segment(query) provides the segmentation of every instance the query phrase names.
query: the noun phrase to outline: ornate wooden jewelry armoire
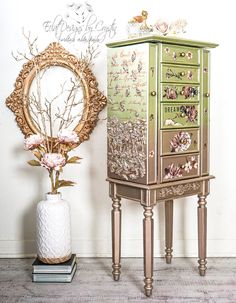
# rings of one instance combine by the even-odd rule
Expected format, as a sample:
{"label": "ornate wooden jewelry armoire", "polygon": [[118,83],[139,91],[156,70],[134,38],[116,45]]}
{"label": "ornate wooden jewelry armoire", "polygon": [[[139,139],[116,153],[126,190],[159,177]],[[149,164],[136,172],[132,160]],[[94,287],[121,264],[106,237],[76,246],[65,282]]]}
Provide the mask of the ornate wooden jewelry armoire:
{"label": "ornate wooden jewelry armoire", "polygon": [[207,218],[206,197],[209,193],[209,181],[214,177],[209,174],[209,99],[210,95],[209,80],[209,49],[218,46],[216,44],[168,37],[149,36],[140,38],[110,43],[108,45],[108,121],[107,125],[108,139],[108,178],[110,189],[110,196],[113,202],[112,217],[113,271],[114,280],[119,280],[120,275],[121,229],[121,197],[141,203],[144,209],[143,230],[144,252],[144,289],[147,296],[151,296],[153,285],[153,208],[159,202],[165,202],[165,257],[167,263],[171,263],[172,253],[173,215],[173,200],[182,197],[198,195],[198,237],[199,273],[203,276],[206,270],[206,224]]}

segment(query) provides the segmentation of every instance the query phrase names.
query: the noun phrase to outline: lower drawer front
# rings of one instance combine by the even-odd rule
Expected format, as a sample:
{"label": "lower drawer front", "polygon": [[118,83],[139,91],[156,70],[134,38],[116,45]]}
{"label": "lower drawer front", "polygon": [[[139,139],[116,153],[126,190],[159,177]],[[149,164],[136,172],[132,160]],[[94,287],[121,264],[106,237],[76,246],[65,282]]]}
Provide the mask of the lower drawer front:
{"label": "lower drawer front", "polygon": [[195,177],[199,176],[199,169],[200,165],[199,160],[199,154],[192,154],[190,155],[183,155],[179,156],[163,157],[161,159],[161,182],[164,182],[180,180],[182,179]]}
{"label": "lower drawer front", "polygon": [[162,131],[161,134],[161,155],[167,155],[190,152],[198,152],[199,150],[199,129],[184,129],[180,130],[171,130]]}

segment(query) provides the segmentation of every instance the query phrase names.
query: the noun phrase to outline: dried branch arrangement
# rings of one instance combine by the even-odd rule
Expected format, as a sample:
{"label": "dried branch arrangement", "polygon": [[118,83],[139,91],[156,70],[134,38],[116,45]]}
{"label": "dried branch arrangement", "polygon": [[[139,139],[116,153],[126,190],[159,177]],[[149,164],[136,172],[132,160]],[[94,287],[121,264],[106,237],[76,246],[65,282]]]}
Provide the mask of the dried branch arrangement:
{"label": "dried branch arrangement", "polygon": [[[12,55],[16,61],[26,61],[29,65],[33,62],[35,74],[34,78],[30,80],[29,91],[23,95],[24,104],[27,104],[27,108],[34,131],[27,135],[24,142],[26,149],[32,152],[36,159],[27,162],[32,166],[41,166],[46,168],[49,174],[51,185],[51,189],[50,193],[54,194],[58,193],[58,189],[65,186],[71,186],[75,184],[74,182],[60,179],[63,167],[67,164],[78,163],[81,158],[77,156],[69,157],[69,153],[83,141],[88,139],[88,135],[92,130],[98,119],[98,114],[106,103],[106,99],[97,89],[97,83],[95,78],[89,69],[93,64],[93,60],[98,56],[99,52],[98,47],[93,44],[89,44],[84,54],[80,53],[79,66],[80,70],[79,74],[75,72],[73,62],[77,60],[75,56],[71,56],[65,49],[60,46],[62,50],[72,62],[67,63],[71,69],[68,69],[66,64],[59,64],[59,68],[55,62],[51,64],[47,62],[50,60],[50,51],[45,65],[42,65],[42,56],[39,52],[37,45],[37,38],[32,38],[30,32],[27,35],[23,30],[23,35],[27,43],[27,52],[18,51]],[[70,75],[63,83],[56,84],[47,82],[48,75],[57,68],[63,69],[65,66]],[[89,77],[88,81],[93,87],[84,87],[84,78],[77,76],[85,74]],[[7,100],[7,105],[16,113],[13,105],[14,93]],[[56,93],[45,94],[45,85],[46,87],[46,92],[50,85],[56,87]],[[85,101],[89,98],[92,98],[95,105],[94,109],[91,108],[91,102]],[[79,128],[85,129],[81,136],[77,130]],[[57,45],[55,42],[50,45]],[[29,133],[22,130],[25,134]]]}

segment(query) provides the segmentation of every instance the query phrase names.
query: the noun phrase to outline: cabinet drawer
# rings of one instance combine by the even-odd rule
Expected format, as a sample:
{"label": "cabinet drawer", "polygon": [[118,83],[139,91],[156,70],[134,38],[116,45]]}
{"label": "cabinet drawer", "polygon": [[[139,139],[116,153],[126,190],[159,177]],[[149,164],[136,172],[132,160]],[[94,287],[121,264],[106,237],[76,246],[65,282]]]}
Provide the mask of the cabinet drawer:
{"label": "cabinet drawer", "polygon": [[169,131],[169,130],[161,132],[161,155],[176,154],[180,153],[193,152],[198,152],[199,150],[199,129],[182,129],[184,130],[179,130]]}
{"label": "cabinet drawer", "polygon": [[200,93],[199,86],[195,85],[191,85],[175,84],[177,85],[169,84],[162,84],[161,87],[161,101],[165,102],[180,101],[198,102]]}
{"label": "cabinet drawer", "polygon": [[173,103],[162,103],[161,106],[161,128],[163,129],[178,128],[191,127],[195,127],[199,126],[199,118],[200,120],[199,111],[199,105],[197,104]]}
{"label": "cabinet drawer", "polygon": [[199,169],[200,165],[199,160],[199,154],[193,154],[191,155],[173,156],[162,157],[161,160],[161,182],[165,182],[172,181],[199,176]]}
{"label": "cabinet drawer", "polygon": [[162,49],[162,62],[172,63],[189,64],[197,65],[200,64],[200,51],[198,48],[186,47],[179,46],[175,45],[167,45],[163,44]]}
{"label": "cabinet drawer", "polygon": [[198,67],[178,65],[172,65],[162,64],[161,81],[162,82],[169,82],[173,83],[174,82],[179,83],[199,83],[200,75]]}

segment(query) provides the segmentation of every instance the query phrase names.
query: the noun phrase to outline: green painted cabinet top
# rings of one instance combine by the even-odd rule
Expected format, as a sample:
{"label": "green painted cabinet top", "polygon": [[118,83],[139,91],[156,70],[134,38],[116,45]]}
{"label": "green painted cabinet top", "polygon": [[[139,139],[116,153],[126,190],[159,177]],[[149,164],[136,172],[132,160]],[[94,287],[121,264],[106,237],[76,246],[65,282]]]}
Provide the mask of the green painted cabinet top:
{"label": "green painted cabinet top", "polygon": [[179,45],[186,46],[190,46],[202,48],[214,48],[218,46],[219,45],[215,43],[199,41],[186,39],[175,37],[166,37],[162,36],[150,35],[151,36],[146,36],[132,39],[128,39],[119,41],[115,41],[107,44],[108,47],[115,47],[129,45],[148,42],[151,43],[163,43]]}

